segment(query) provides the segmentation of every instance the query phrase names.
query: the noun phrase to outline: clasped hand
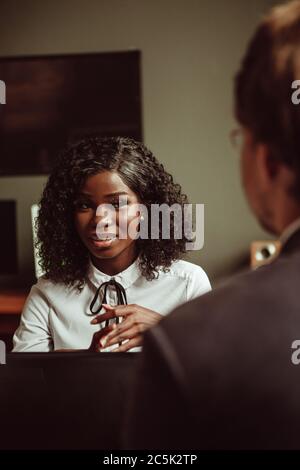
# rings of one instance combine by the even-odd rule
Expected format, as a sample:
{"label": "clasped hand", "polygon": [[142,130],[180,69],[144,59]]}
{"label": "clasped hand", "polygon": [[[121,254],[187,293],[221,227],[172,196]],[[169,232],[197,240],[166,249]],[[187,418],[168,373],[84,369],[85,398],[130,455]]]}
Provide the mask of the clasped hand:
{"label": "clasped hand", "polygon": [[123,321],[118,324],[114,323],[102,329],[94,334],[90,348],[90,350],[99,352],[103,349],[116,344],[120,345],[112,352],[126,352],[135,347],[142,345],[143,339],[143,333],[148,329],[155,325],[161,320],[162,316],[156,312],[153,311],[135,304],[112,306],[105,304],[101,305],[105,308],[106,312],[97,316],[90,322],[93,324],[97,324],[115,318],[122,317]]}

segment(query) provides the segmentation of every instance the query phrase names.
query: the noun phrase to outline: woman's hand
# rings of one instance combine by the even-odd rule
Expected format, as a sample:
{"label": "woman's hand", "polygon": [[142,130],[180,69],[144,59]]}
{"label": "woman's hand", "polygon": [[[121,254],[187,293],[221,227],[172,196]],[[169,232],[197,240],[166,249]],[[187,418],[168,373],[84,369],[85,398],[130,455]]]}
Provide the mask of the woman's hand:
{"label": "woman's hand", "polygon": [[105,328],[94,334],[93,340],[90,349],[99,351],[104,348],[126,341],[124,344],[113,350],[113,352],[125,352],[134,347],[141,346],[143,339],[143,333],[148,329],[155,325],[162,319],[162,315],[149,309],[140,306],[135,304],[123,305],[112,307],[106,304],[102,304],[106,311],[105,313],[97,316],[90,323],[95,324],[114,318],[123,317],[123,321],[118,324],[112,324]]}

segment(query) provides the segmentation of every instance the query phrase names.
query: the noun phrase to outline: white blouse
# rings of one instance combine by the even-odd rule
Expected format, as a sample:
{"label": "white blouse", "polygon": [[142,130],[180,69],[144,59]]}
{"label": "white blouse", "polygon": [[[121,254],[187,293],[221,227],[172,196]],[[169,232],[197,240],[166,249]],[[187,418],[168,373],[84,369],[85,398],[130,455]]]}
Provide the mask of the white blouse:
{"label": "white blouse", "polygon": [[[42,277],[39,278],[37,283],[32,287],[23,309],[20,324],[13,338],[14,346],[13,352],[47,352],[59,349],[88,349],[91,343],[93,334],[104,326],[104,323],[93,325],[89,323],[94,317],[89,315],[91,302],[95,295],[97,288],[104,282],[109,281],[112,277],[101,272],[90,261],[85,284],[80,294],[75,286],[70,288],[62,283],[55,283]],[[181,260],[174,262],[167,273],[160,271],[158,278],[148,282],[141,273],[136,260],[133,264],[113,278],[124,287],[128,304],[136,304],[155,311],[162,315],[166,315],[179,305],[211,290],[209,279],[202,268],[191,263]],[[109,287],[107,294],[107,304],[116,305],[116,291]],[[114,345],[105,349],[106,352],[113,349],[119,345]],[[131,351],[139,351],[141,348],[132,348]],[[100,304],[97,302],[94,308]]]}

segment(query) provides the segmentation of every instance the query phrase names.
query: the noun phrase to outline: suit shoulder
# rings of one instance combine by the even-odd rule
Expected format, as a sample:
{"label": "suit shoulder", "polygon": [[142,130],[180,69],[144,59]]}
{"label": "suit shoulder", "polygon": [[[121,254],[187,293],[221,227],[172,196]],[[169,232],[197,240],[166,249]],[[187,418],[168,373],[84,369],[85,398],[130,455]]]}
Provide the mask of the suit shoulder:
{"label": "suit shoulder", "polygon": [[186,332],[191,329],[190,334],[194,336],[193,329],[203,331],[207,328],[212,329],[217,326],[225,331],[252,324],[255,329],[258,321],[262,323],[270,321],[270,317],[275,318],[285,318],[281,311],[289,311],[292,316],[298,308],[298,301],[295,297],[295,284],[300,275],[300,256],[298,262],[291,258],[281,257],[273,263],[237,276],[215,289],[177,308],[169,316],[162,320],[162,326],[173,332],[175,337],[182,329]]}

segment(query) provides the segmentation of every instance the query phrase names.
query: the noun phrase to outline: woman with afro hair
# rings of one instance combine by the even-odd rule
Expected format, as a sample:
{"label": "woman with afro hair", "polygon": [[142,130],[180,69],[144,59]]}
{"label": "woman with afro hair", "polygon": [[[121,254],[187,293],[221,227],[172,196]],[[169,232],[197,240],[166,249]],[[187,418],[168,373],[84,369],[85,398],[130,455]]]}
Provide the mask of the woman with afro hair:
{"label": "woman with afro hair", "polygon": [[[36,227],[38,253],[43,274],[32,288],[24,306],[19,327],[14,336],[14,352],[79,350],[124,352],[140,350],[144,332],[179,305],[210,290],[210,283],[204,271],[198,266],[179,259],[186,250],[186,237],[175,237],[176,229],[175,217],[170,218],[170,238],[163,237],[160,225],[159,236],[141,236],[141,225],[148,213],[136,209],[142,207],[151,210],[152,204],[172,206],[177,203],[182,209],[188,200],[171,176],[144,145],[129,138],[117,137],[89,137],[64,150],[61,154],[45,186],[40,203]],[[151,235],[151,224],[150,217],[145,225]],[[120,236],[125,227],[126,236]]]}

